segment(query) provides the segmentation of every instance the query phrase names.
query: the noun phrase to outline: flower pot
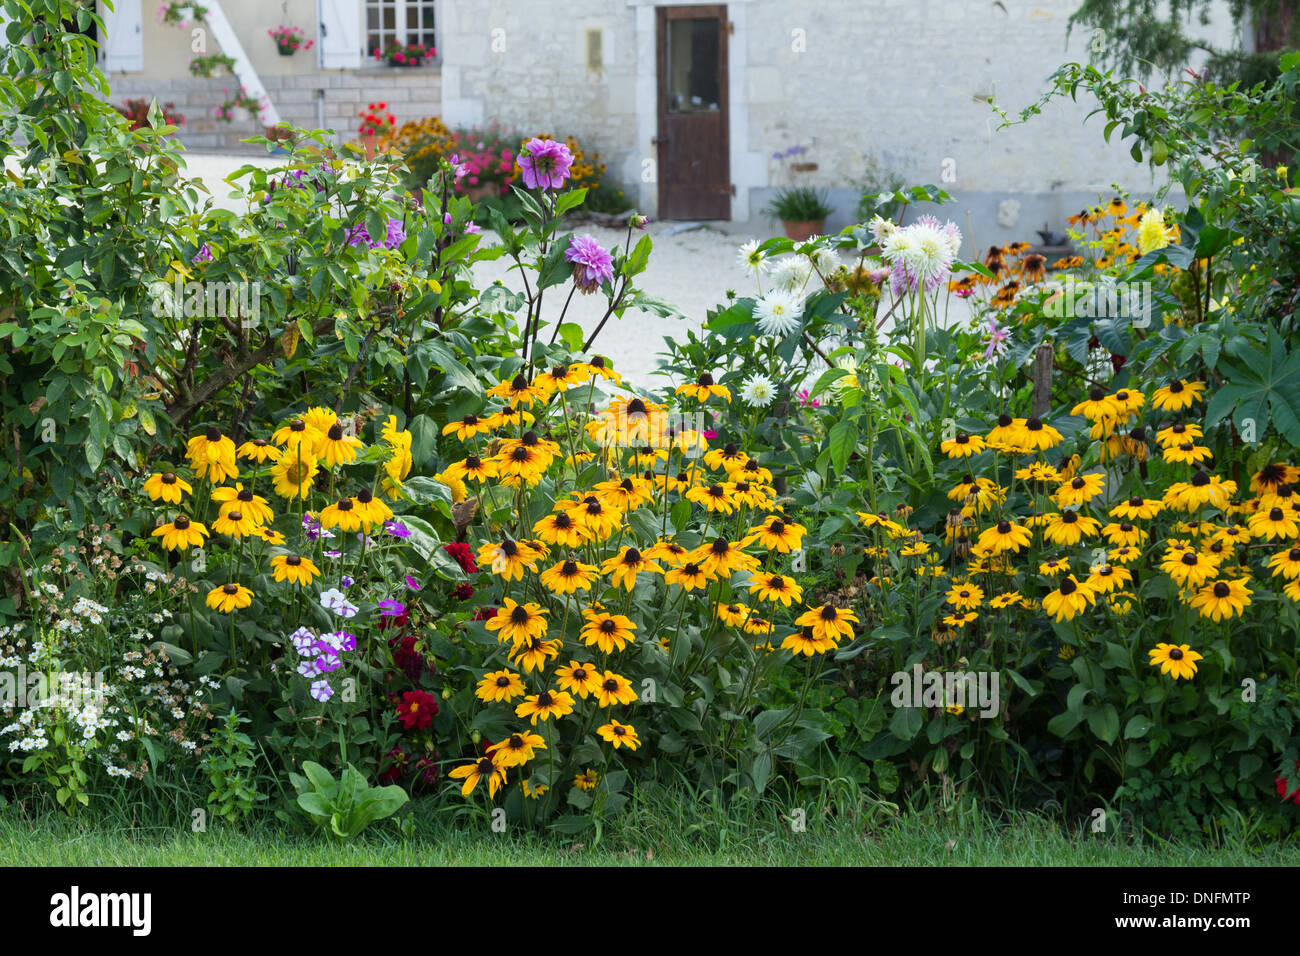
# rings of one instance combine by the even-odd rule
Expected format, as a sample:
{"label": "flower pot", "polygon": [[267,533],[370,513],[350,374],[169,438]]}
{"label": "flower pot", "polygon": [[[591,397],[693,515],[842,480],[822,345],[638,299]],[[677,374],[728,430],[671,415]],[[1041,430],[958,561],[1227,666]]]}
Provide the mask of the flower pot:
{"label": "flower pot", "polygon": [[477,202],[487,197],[498,197],[502,194],[498,185],[494,183],[486,183],[475,186],[465,186],[465,195],[473,202]]}
{"label": "flower pot", "polygon": [[231,109],[231,118],[233,122],[247,122],[252,118],[252,114],[247,108],[241,107],[235,107]]}
{"label": "flower pot", "polygon": [[802,242],[808,240],[811,236],[820,234],[825,225],[826,220],[822,219],[818,221],[800,221],[782,220],[783,229],[787,237],[796,242]]}
{"label": "flower pot", "polygon": [[278,45],[278,51],[280,56],[292,56],[296,51],[298,47],[283,45]]}
{"label": "flower pot", "polygon": [[377,135],[364,135],[360,137],[360,141],[365,151],[365,157],[366,161],[373,161],[379,152],[380,137]]}

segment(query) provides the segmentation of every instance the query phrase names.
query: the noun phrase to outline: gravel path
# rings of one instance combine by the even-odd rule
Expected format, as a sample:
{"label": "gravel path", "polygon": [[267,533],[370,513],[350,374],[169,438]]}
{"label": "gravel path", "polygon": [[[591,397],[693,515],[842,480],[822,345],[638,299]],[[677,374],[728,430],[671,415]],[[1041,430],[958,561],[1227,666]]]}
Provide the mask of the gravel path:
{"label": "gravel path", "polygon": [[[664,335],[683,340],[688,329],[701,329],[709,310],[724,302],[726,290],[733,289],[743,296],[755,292],[754,279],[740,267],[735,250],[746,237],[707,227],[683,230],[681,223],[653,222],[646,228],[655,245],[646,271],[639,277],[641,289],[674,306],[683,314],[667,318],[631,309],[620,320],[611,316],[593,347],[610,357],[626,378],[645,387],[662,387],[665,381],[652,375],[662,359]],[[220,207],[238,209],[228,198],[229,190],[220,179],[245,163],[268,167],[282,164],[282,157],[253,158],[220,154],[186,153],[189,175],[203,179]],[[595,328],[607,305],[600,295],[574,295],[565,321],[577,321],[588,334]],[[499,279],[510,288],[522,292],[522,282],[517,271],[508,271],[511,263],[505,258],[476,265],[475,272],[480,289]],[[623,245],[627,231],[580,224],[575,231],[592,235],[606,248]],[[544,302],[544,318],[554,320],[563,306],[563,297],[557,295]],[[969,314],[962,301],[954,298],[950,305],[950,322]],[[493,242],[490,233],[483,241]]]}

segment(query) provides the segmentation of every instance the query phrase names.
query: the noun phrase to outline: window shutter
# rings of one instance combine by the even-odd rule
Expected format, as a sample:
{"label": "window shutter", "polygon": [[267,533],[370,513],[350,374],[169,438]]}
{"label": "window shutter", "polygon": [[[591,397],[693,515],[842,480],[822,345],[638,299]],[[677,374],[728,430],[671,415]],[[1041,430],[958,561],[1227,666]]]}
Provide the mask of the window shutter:
{"label": "window shutter", "polygon": [[102,66],[106,72],[143,72],[142,0],[115,0],[113,11],[104,6],[103,15],[105,37],[101,45]]}
{"label": "window shutter", "polygon": [[358,69],[362,65],[361,10],[360,0],[319,0],[319,35],[320,64],[323,69]]}

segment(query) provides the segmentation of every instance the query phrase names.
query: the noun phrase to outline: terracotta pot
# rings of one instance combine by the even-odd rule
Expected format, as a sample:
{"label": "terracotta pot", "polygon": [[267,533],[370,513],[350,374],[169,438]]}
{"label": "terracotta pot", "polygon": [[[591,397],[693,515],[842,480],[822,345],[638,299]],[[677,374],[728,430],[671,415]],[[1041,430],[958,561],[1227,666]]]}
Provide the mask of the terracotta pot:
{"label": "terracotta pot", "polygon": [[467,186],[465,190],[465,195],[473,202],[477,202],[484,198],[491,197],[499,197],[501,192],[497,184],[493,183],[487,183],[474,186]]}
{"label": "terracotta pot", "polygon": [[824,227],[827,220],[823,219],[818,221],[798,221],[782,220],[782,224],[787,237],[794,241],[799,242],[805,241],[814,235],[819,235]]}
{"label": "terracotta pot", "polygon": [[379,147],[380,137],[377,135],[364,135],[360,137],[360,141],[365,151],[365,157],[366,161],[373,161],[379,152]]}

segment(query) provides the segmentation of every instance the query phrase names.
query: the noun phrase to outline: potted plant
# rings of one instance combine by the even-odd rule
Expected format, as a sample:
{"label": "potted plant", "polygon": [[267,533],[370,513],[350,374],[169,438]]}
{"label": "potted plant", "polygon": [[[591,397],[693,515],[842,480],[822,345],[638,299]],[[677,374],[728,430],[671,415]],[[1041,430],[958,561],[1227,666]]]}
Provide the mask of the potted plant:
{"label": "potted plant", "polygon": [[222,72],[232,74],[235,64],[234,58],[218,53],[194,57],[189,64],[189,69],[193,76],[208,78]]}
{"label": "potted plant", "polygon": [[780,220],[787,237],[795,241],[803,241],[822,232],[826,219],[834,211],[828,203],[825,191],[805,186],[794,186],[781,188],[766,209],[773,218]]}
{"label": "potted plant", "polygon": [[[262,108],[260,101],[247,92],[245,88],[241,86],[238,92],[223,102],[216,110],[215,115],[217,119],[229,123],[237,120],[243,121],[260,115]],[[223,89],[223,93],[229,94],[228,89]]]}
{"label": "potted plant", "polygon": [[296,26],[286,26],[282,25],[267,31],[276,44],[280,56],[291,56],[300,49],[307,50],[312,48],[314,41],[306,38],[304,31]]}
{"label": "potted plant", "polygon": [[375,59],[387,62],[390,66],[411,67],[420,67],[425,60],[436,56],[436,48],[426,47],[417,43],[403,44],[390,40],[383,50],[377,48],[371,52]]}
{"label": "potted plant", "polygon": [[192,23],[203,23],[208,12],[207,8],[191,0],[166,0],[158,6],[156,17],[160,23],[185,29]]}
{"label": "potted plant", "polygon": [[367,109],[359,114],[361,121],[359,136],[365,151],[366,161],[372,161],[378,152],[381,138],[391,133],[395,126],[395,116],[387,111],[387,102],[369,103]]}
{"label": "potted plant", "polygon": [[[123,105],[114,108],[127,119],[132,130],[149,125],[149,116],[150,102],[143,99],[127,99]],[[168,102],[160,105],[161,117],[167,125],[178,126],[185,125],[185,116],[175,111],[175,102]]]}

